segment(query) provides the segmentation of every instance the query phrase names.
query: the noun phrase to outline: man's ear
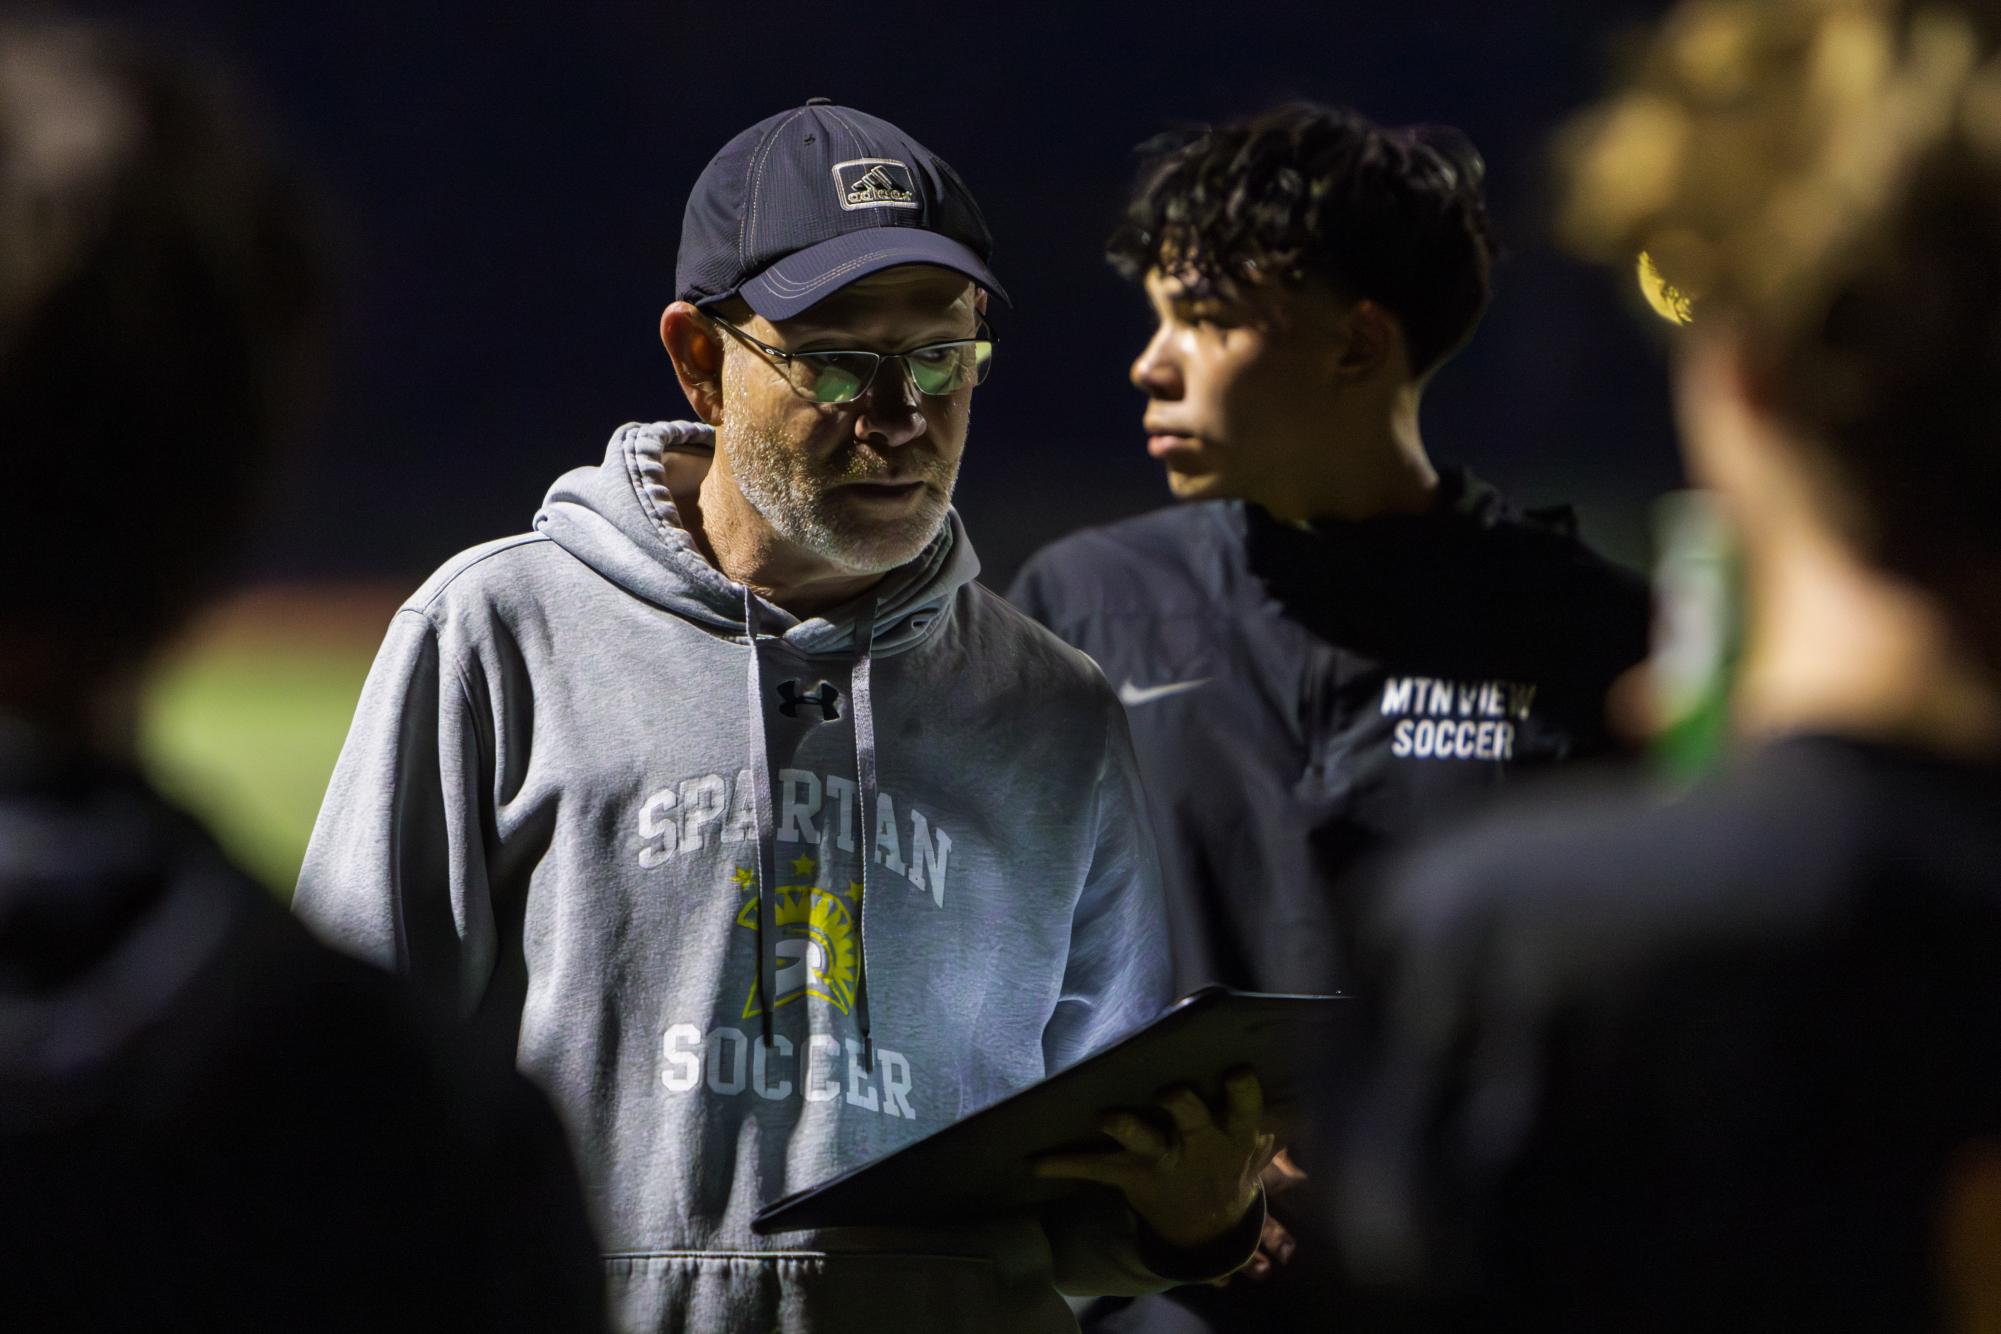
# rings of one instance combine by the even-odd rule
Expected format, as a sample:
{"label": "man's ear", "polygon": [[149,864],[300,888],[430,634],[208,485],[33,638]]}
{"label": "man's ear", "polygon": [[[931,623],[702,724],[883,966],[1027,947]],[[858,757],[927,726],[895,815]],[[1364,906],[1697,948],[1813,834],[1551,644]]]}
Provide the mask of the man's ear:
{"label": "man's ear", "polygon": [[712,426],[720,423],[723,407],[722,382],[723,349],[715,326],[690,303],[677,301],[665,308],[660,323],[660,338],[673,366],[685,396],[698,417]]}
{"label": "man's ear", "polygon": [[1347,337],[1335,356],[1334,373],[1343,380],[1363,380],[1375,378],[1392,359],[1402,354],[1402,330],[1394,315],[1371,299],[1364,298],[1355,302],[1345,322]]}

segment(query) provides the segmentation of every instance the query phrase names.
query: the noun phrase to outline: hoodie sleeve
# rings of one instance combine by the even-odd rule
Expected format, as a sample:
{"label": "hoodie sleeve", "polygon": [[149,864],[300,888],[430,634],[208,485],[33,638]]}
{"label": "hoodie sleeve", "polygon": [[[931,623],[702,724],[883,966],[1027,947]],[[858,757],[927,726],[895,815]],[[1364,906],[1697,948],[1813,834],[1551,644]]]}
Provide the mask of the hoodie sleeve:
{"label": "hoodie sleeve", "polygon": [[294,902],[294,910],[322,939],[348,953],[407,975],[452,998],[461,1016],[475,1010],[493,969],[496,947],[483,830],[491,826],[491,766],[479,739],[482,716],[473,705],[460,672],[442,650],[437,629],[423,612],[407,607],[397,614],[370,671],[305,856]]}
{"label": "hoodie sleeve", "polygon": [[1106,740],[1093,795],[1094,842],[1089,871],[1073,911],[1068,957],[1057,1003],[1042,1035],[1046,1070],[1058,1071],[1157,1016],[1172,999],[1165,908],[1152,832],[1124,711],[1100,681],[1106,717]]}
{"label": "hoodie sleeve", "polygon": [[[1164,906],[1151,830],[1124,712],[1105,690],[1107,744],[1096,783],[1093,862],[1074,911],[1068,960],[1059,1001],[1043,1035],[1046,1066],[1051,1072],[1071,1064],[1157,1016],[1172,999]],[[1134,1295],[1228,1274],[1247,1260],[1256,1246],[1261,1210],[1255,1227],[1236,1229],[1214,1247],[1180,1253],[1149,1239],[1130,1208],[1110,1192],[1088,1191],[1045,1209],[1041,1219],[1050,1244],[1058,1289],[1072,1295]]]}

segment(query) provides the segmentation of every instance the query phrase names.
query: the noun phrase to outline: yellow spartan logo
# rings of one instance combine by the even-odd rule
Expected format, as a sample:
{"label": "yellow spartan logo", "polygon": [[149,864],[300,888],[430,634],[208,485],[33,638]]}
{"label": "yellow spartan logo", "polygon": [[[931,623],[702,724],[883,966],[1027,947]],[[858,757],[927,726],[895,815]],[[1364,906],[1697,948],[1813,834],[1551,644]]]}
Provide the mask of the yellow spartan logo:
{"label": "yellow spartan logo", "polygon": [[[855,918],[843,896],[809,883],[778,886],[774,903],[778,965],[775,978],[776,1010],[810,995],[820,999],[846,1015],[853,1003],[857,974]],[[739,926],[755,931],[758,925],[758,897],[753,895],[740,907],[735,920]],[[763,1011],[758,985],[754,979],[741,1016],[753,1018]],[[811,875],[815,869],[811,859],[801,858],[790,864],[796,874]],[[755,877],[742,867],[735,878],[744,889],[753,886]],[[845,899],[859,899],[860,885],[851,885]]]}

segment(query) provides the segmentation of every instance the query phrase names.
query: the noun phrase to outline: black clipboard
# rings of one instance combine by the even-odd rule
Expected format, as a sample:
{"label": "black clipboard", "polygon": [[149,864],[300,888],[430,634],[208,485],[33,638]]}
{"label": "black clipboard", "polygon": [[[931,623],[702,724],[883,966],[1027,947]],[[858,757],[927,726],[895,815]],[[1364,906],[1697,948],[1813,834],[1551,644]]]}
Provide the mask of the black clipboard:
{"label": "black clipboard", "polygon": [[832,1227],[962,1221],[1061,1198],[1080,1188],[1076,1182],[1038,1180],[1026,1164],[1036,1153],[1112,1146],[1097,1128],[1099,1114],[1112,1107],[1147,1107],[1161,1090],[1187,1083],[1218,1101],[1222,1075],[1243,1064],[1255,1068],[1263,1088],[1268,1120],[1282,1135],[1296,1127],[1304,1098],[1338,1061],[1350,1008],[1345,997],[1260,994],[1208,986],[1179,1000],[1151,1022],[1085,1059],[898,1150],[768,1204],[751,1221],[759,1235]]}

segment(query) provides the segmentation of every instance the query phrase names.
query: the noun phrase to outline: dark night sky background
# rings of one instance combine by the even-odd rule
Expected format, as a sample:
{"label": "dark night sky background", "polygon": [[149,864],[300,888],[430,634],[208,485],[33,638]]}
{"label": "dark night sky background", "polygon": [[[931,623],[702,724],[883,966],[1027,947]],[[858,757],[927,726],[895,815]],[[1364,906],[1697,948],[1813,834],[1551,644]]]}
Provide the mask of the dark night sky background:
{"label": "dark night sky background", "polygon": [[1100,248],[1133,171],[1132,147],[1168,122],[1222,118],[1295,96],[1350,103],[1383,122],[1443,121],[1464,127],[1487,155],[1493,225],[1509,251],[1484,328],[1429,392],[1423,426],[1435,459],[1468,464],[1526,504],[1578,501],[1588,533],[1628,560],[1642,557],[1647,502],[1677,481],[1660,348],[1632,311],[1628,282],[1554,255],[1546,234],[1548,130],[1601,85],[1621,34],[1660,7],[1637,0],[1514,6],[1481,0],[1266,5],[706,3],[445,6],[106,0],[86,12],[135,17],[234,61],[287,144],[325,188],[343,279],[333,387],[261,544],[254,573],[269,578],[417,580],[457,548],[525,528],[550,480],[596,458],[621,421],[688,415],[654,331],[671,286],[682,203],[701,165],[739,128],[817,94],[890,118],[953,163],[972,185],[999,239],[995,266],[1017,301],[995,321],[1002,343],[994,376],[979,392],[958,501],[994,586],[1037,547],[1072,528],[1166,503],[1138,430],[1140,400],[1124,373],[1148,330],[1141,300],[1102,263]]}

